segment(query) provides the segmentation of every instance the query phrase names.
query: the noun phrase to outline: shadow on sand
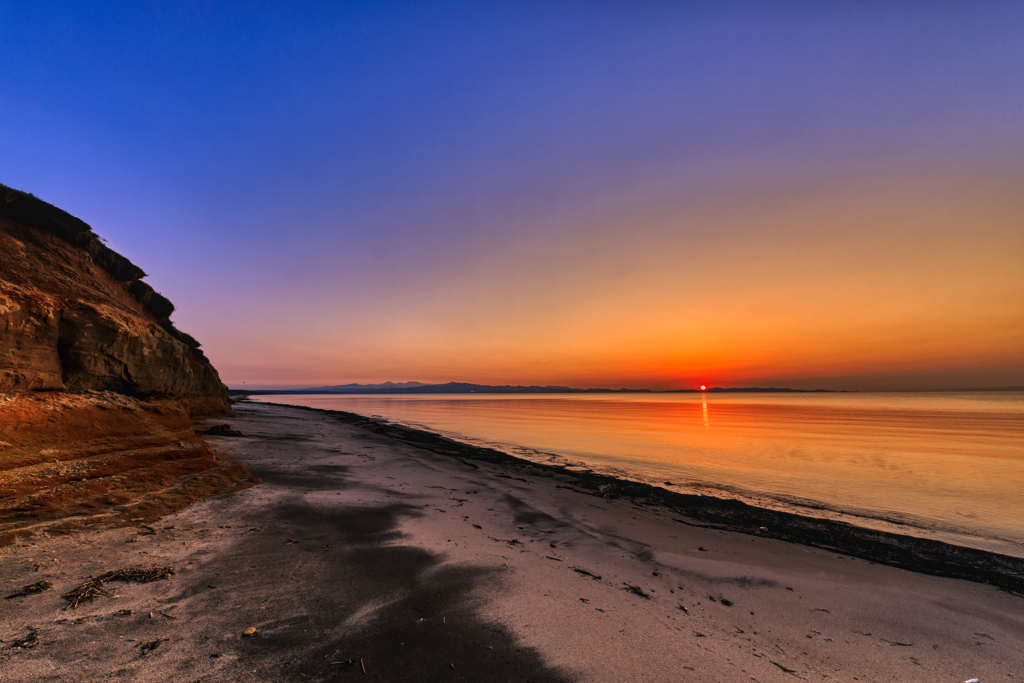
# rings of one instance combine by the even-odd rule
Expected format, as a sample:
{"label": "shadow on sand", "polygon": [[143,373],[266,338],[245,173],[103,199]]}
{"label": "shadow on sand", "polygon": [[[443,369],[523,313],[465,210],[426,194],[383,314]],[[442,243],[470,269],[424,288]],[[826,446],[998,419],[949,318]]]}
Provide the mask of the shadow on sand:
{"label": "shadow on sand", "polygon": [[[259,635],[244,639],[237,645],[238,664],[247,671],[280,676],[281,680],[494,681],[570,682],[574,678],[545,664],[535,650],[520,645],[509,631],[480,617],[480,609],[487,597],[502,588],[501,570],[442,563],[443,555],[401,544],[400,520],[420,514],[416,508],[403,504],[328,509],[302,504],[284,504],[273,510],[274,526],[244,536],[199,580],[212,586],[194,598],[210,611],[237,613],[239,627],[256,626]],[[218,580],[232,575],[230,590],[218,590]],[[269,526],[265,517],[257,522]]]}

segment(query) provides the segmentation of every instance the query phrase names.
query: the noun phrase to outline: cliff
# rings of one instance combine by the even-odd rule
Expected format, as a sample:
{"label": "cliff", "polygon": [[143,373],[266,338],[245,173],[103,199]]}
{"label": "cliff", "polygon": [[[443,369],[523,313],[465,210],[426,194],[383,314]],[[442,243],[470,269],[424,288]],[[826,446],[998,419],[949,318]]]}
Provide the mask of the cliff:
{"label": "cliff", "polygon": [[193,415],[230,413],[226,387],[193,338],[177,330],[169,319],[175,306],[140,279],[146,274],[124,257],[107,248],[86,223],[30,195],[0,185],[0,391],[60,390],[78,392],[93,390],[116,392],[137,397],[160,396],[177,398]]}
{"label": "cliff", "polygon": [[231,414],[227,390],[196,340],[175,328],[170,318],[175,306],[142,280],[146,273],[126,258],[108,248],[86,223],[31,195],[0,185],[0,541],[32,529],[65,527],[73,520],[125,521],[135,515],[153,517],[209,493],[231,487],[247,477],[243,467],[219,461],[207,444],[193,432],[191,418]]}

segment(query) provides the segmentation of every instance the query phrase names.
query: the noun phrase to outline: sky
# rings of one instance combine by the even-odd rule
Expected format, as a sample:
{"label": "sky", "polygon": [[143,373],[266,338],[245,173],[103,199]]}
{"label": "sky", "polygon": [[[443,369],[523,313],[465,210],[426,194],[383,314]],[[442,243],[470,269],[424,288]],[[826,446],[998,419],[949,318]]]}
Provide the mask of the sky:
{"label": "sky", "polygon": [[231,387],[299,387],[385,380],[675,389],[700,385],[895,390],[1024,385],[1024,8],[1021,2],[548,2],[206,2],[0,3],[0,182],[30,192],[83,219],[114,248],[148,271],[147,281],[176,304],[175,323],[198,340]]}

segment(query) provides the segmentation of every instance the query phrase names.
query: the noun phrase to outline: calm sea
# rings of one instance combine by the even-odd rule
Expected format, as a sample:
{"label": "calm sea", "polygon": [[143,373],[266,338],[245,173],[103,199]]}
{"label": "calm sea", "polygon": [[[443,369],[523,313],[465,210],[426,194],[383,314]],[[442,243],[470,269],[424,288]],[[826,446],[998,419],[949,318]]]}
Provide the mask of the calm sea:
{"label": "calm sea", "polygon": [[860,525],[950,541],[1024,557],[1024,392],[969,393],[786,394],[408,395],[282,395],[252,397],[256,400],[353,412],[421,428],[470,443],[490,446],[536,462],[555,462],[663,486],[672,490],[735,498],[763,506],[852,521]]}

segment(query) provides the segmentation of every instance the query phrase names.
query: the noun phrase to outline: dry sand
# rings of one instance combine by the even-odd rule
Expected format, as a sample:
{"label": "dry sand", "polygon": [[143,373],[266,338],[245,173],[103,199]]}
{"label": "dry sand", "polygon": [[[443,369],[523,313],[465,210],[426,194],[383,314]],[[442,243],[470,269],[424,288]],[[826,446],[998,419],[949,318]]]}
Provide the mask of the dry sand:
{"label": "dry sand", "polygon": [[[680,523],[672,513],[578,492],[536,470],[462,461],[365,431],[323,412],[242,403],[229,423],[246,437],[210,439],[215,449],[244,463],[264,484],[235,494],[208,499],[146,527],[84,532],[0,550],[3,595],[43,579],[55,585],[44,593],[0,601],[0,681],[300,681],[339,680],[424,681],[909,681],[1024,681],[1024,598],[968,581],[923,575],[794,544]],[[91,576],[133,564],[173,566],[172,578],[145,584],[107,583],[110,594],[66,611],[61,595]],[[24,648],[11,645],[35,632],[36,638]]]}

